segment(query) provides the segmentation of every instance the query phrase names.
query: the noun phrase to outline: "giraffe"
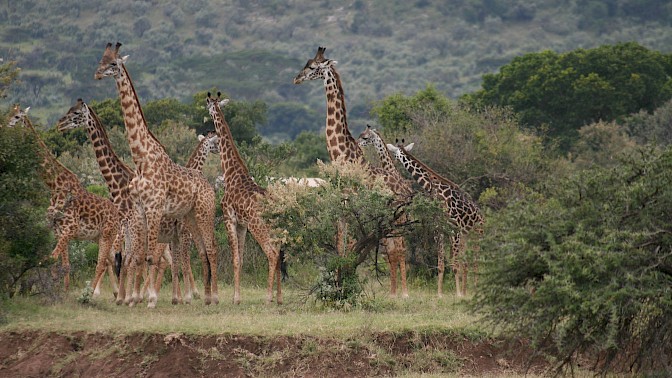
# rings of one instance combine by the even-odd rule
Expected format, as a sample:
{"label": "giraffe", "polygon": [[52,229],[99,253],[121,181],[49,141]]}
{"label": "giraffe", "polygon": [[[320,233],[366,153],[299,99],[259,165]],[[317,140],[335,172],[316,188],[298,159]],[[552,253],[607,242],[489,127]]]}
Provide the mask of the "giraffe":
{"label": "giraffe", "polygon": [[[353,137],[348,128],[344,92],[339,75],[335,68],[337,62],[324,57],[325,47],[318,47],[315,57],[308,60],[305,66],[293,80],[294,84],[300,84],[305,81],[322,79],[325,87],[327,113],[325,130],[327,147],[331,161],[335,161],[339,159],[356,164],[363,164],[372,175],[382,177],[387,186],[395,190],[404,191],[403,186],[398,178],[379,168],[371,166],[365,161],[363,151]],[[347,227],[343,221],[338,221],[337,246],[339,253],[345,249],[343,238],[343,234]],[[397,243],[383,239],[384,248],[389,252],[403,247],[402,243]],[[393,255],[399,254],[393,252]]]}
{"label": "giraffe", "polygon": [[266,303],[270,304],[273,299],[273,291],[274,277],[277,281],[277,304],[282,304],[281,277],[281,254],[279,246],[272,239],[270,234],[271,228],[261,216],[260,200],[267,194],[266,190],[257,185],[251,176],[236,146],[229,127],[220,106],[229,100],[220,100],[221,92],[214,98],[209,92],[205,104],[214,123],[216,131],[219,136],[219,149],[225,189],[221,203],[224,221],[227,230],[228,240],[232,253],[234,272],[234,304],[239,304],[241,299],[240,288],[240,270],[242,266],[242,257],[246,235],[248,229],[259,244],[267,257],[269,265]]}
{"label": "giraffe", "polygon": [[99,250],[94,279],[92,284],[95,296],[100,294],[100,282],[105,271],[108,270],[111,283],[115,296],[118,290],[115,276],[112,269],[114,251],[119,250],[121,243],[121,215],[113,204],[108,200],[87,191],[80,183],[76,175],[57,160],[41,138],[29,119],[27,113],[29,108],[22,110],[17,104],[12,110],[11,117],[8,126],[13,127],[20,121],[33,134],[38,145],[41,157],[42,177],[51,192],[50,205],[48,211],[48,217],[58,241],[51,255],[52,259],[60,257],[64,271],[64,289],[68,291],[70,282],[70,267],[68,251],[68,245],[71,240],[90,240],[98,243]]}
{"label": "giraffe", "polygon": [[[369,145],[373,145],[380,159],[382,167],[388,175],[395,176],[394,183],[398,183],[397,187],[390,186],[401,202],[406,198],[410,198],[414,193],[410,183],[402,177],[395,167],[394,162],[382,138],[376,130],[367,125],[367,128],[362,132],[358,138],[358,143],[361,148]],[[391,296],[396,296],[396,269],[399,268],[402,290],[402,297],[408,297],[406,277],[406,246],[404,237],[392,237],[387,239],[388,243],[384,247],[387,253],[388,263],[390,266],[390,286]],[[399,222],[408,222],[407,215],[399,218]]]}
{"label": "giraffe", "polygon": [[[451,250],[450,259],[451,267],[455,273],[457,295],[461,297],[466,295],[467,289],[467,264],[462,260],[466,247],[466,239],[469,233],[473,231],[479,235],[483,233],[484,219],[477,204],[455,183],[441,176],[408,152],[414,147],[412,143],[405,147],[401,144],[396,145],[386,144],[387,148],[429,195],[441,201],[444,207],[449,222],[458,228],[451,238]],[[443,237],[438,236],[438,284],[437,291],[440,298],[442,294],[442,285],[444,270],[444,252]]]}
{"label": "giraffe", "polygon": [[[141,237],[135,237],[132,252],[136,258],[144,258],[150,263],[148,307],[152,308],[156,307],[157,297],[155,286],[156,270],[160,255],[157,245],[161,220],[164,216],[178,220],[184,220],[182,226],[187,228],[196,244],[203,259],[204,299],[205,304],[218,303],[217,276],[217,256],[214,237],[215,197],[214,190],[200,172],[177,165],[170,159],[162,145],[149,130],[129,74],[124,64],[129,56],[119,57],[120,42],[113,50],[112,44],[108,43],[94,76],[98,80],[108,76],[114,79],[120,99],[126,130],[126,134],[135,166],[135,176],[130,183],[130,190],[136,206],[135,218],[140,222]],[[120,275],[124,278],[124,270]]]}
{"label": "giraffe", "polygon": [[[128,222],[131,212],[135,210],[129,190],[129,184],[136,174],[116,154],[111,145],[106,131],[94,110],[80,98],[59,121],[57,125],[58,130],[62,132],[72,129],[82,127],[86,129],[92,144],[102,174],[109,190],[111,199]],[[178,258],[182,256],[181,262],[183,274],[187,292],[184,298],[185,303],[191,303],[191,295],[198,296],[188,254],[182,251],[187,251],[190,235],[180,235],[179,243],[176,238],[177,227],[168,219],[162,219],[159,241],[170,243]],[[186,167],[201,171],[208,153],[218,153],[216,136],[213,131],[206,136],[199,136],[199,145],[191,156]],[[160,261],[156,289],[159,290],[164,271],[170,264],[172,273],[177,267],[172,265],[171,249],[164,243],[159,243],[158,249],[163,253],[163,257]],[[181,293],[177,285],[177,292],[174,291],[174,299],[181,303]],[[144,293],[147,288],[149,281],[145,279],[145,286],[139,293]],[[136,293],[135,298],[142,297]],[[178,282],[175,278],[173,282]]]}

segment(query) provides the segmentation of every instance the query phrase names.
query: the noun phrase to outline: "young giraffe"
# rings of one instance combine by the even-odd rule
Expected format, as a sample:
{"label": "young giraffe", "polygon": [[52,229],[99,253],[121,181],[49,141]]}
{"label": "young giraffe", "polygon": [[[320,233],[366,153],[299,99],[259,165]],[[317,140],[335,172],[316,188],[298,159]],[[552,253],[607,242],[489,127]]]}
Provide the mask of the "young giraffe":
{"label": "young giraffe", "polygon": [[80,183],[76,175],[64,166],[54,157],[33,126],[27,115],[28,109],[22,110],[17,104],[13,109],[8,126],[13,127],[20,121],[33,134],[39,146],[39,152],[42,158],[42,175],[43,179],[51,191],[50,205],[48,211],[48,216],[58,240],[57,244],[51,255],[52,259],[61,257],[65,276],[64,281],[65,290],[69,290],[70,276],[70,269],[68,249],[68,245],[71,240],[89,240],[98,242],[99,250],[95,276],[92,285],[95,289],[94,294],[98,295],[100,291],[100,281],[107,268],[115,296],[118,290],[115,276],[112,270],[114,263],[113,253],[121,247],[121,215],[110,201],[87,191]]}
{"label": "young giraffe", "polygon": [[[358,139],[358,143],[360,147],[364,147],[368,145],[373,145],[377,152],[383,168],[389,175],[396,176],[395,182],[401,183],[397,188],[391,188],[398,197],[400,201],[407,199],[414,194],[411,184],[399,174],[381,136],[373,129],[368,124],[366,130],[361,133]],[[406,246],[404,237],[393,237],[388,239],[388,244],[386,250],[390,269],[391,291],[391,296],[396,296],[396,269],[398,266],[400,272],[403,297],[408,297],[408,292],[406,283],[406,267],[405,263],[406,253]],[[399,218],[399,222],[407,222],[407,215]]]}
{"label": "young giraffe", "polygon": [[234,304],[239,304],[241,299],[240,290],[240,271],[242,264],[242,257],[246,235],[248,229],[259,244],[266,255],[269,263],[267,294],[266,302],[271,303],[273,299],[273,291],[274,277],[277,282],[277,303],[282,305],[281,276],[281,262],[279,246],[273,242],[270,236],[270,228],[261,215],[259,204],[260,199],[266,195],[266,191],[255,183],[248,171],[236,147],[228,124],[221,109],[221,105],[229,100],[220,101],[221,92],[214,99],[209,92],[205,104],[214,123],[216,131],[219,136],[219,149],[225,189],[221,204],[223,211],[223,216],[227,231],[229,245],[232,252],[234,272]]}
{"label": "young giraffe", "polygon": [[[120,97],[127,137],[136,169],[136,174],[130,184],[131,195],[134,199],[138,209],[136,213],[142,226],[140,231],[147,234],[134,239],[132,253],[139,258],[146,258],[150,264],[148,308],[156,307],[157,297],[155,288],[156,270],[160,255],[157,245],[161,219],[165,216],[169,218],[182,219],[204,259],[203,270],[205,304],[218,303],[217,276],[217,256],[214,237],[215,199],[214,189],[199,172],[177,165],[169,157],[164,148],[148,128],[130,77],[124,65],[127,58],[119,56],[120,43],[113,49],[109,42],[93,78],[113,77]],[[146,243],[136,243],[135,240],[144,241],[146,237]],[[151,252],[153,256],[147,256],[147,251]]]}
{"label": "young giraffe", "polygon": [[[81,127],[86,128],[92,143],[100,169],[108,187],[112,201],[129,222],[132,218],[130,213],[135,210],[129,191],[129,185],[135,174],[114,152],[105,129],[94,111],[82,99],[78,99],[76,104],[59,121],[57,127],[60,132]],[[171,243],[174,251],[176,262],[180,260],[186,288],[185,302],[190,304],[192,294],[198,297],[188,252],[190,236],[183,230],[179,237],[179,242],[176,234],[178,229],[172,220],[164,218],[161,223],[161,230],[159,236],[159,241]],[[199,144],[185,167],[201,171],[208,153],[218,153],[217,138],[213,131],[206,136],[199,136]],[[157,248],[164,254],[159,264],[158,278],[156,282],[156,291],[160,289],[163,273],[169,264],[172,272],[177,273],[177,265],[173,266],[168,244],[160,243]],[[128,297],[128,303],[134,303],[147,288],[149,281],[145,279],[145,287],[141,290],[135,290],[135,299]],[[174,290],[173,301],[182,302],[181,293],[177,284],[177,294]],[[132,227],[128,230],[133,234]],[[178,282],[174,277],[173,282]]]}
{"label": "young giraffe", "polygon": [[[348,128],[344,92],[339,75],[335,68],[337,62],[324,57],[325,47],[319,47],[314,58],[308,60],[305,66],[293,80],[294,84],[300,84],[305,81],[322,79],[325,87],[327,112],[326,123],[326,135],[327,147],[331,161],[339,159],[358,164],[363,164],[372,175],[383,177],[385,182],[395,193],[404,191],[402,182],[396,177],[379,168],[369,165],[364,158],[364,153],[351,134]],[[339,253],[345,249],[343,235],[347,227],[343,221],[338,221],[337,246]],[[386,250],[391,251],[402,247],[401,243],[398,248],[395,242],[384,238],[382,242]]]}
{"label": "young giraffe", "polygon": [[[433,197],[441,201],[445,207],[446,215],[450,223],[454,224],[458,230],[451,238],[451,253],[450,258],[451,266],[455,274],[457,296],[466,296],[467,288],[467,267],[463,259],[466,246],[466,236],[472,231],[482,235],[484,219],[477,204],[456,184],[440,175],[409,153],[414,144],[408,146],[387,144],[387,148],[421,186]],[[442,296],[442,285],[444,269],[444,250],[443,239],[440,235],[438,242],[438,295]]]}

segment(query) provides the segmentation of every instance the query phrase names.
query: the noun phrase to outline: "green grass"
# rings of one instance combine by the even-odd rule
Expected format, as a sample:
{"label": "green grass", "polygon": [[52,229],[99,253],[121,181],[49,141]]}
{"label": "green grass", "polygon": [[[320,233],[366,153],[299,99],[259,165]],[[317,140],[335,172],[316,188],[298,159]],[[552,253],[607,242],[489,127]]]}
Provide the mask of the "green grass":
{"label": "green grass", "polygon": [[191,305],[170,305],[170,291],[166,286],[161,291],[157,308],[149,310],[144,303],[132,308],[114,305],[110,291],[105,291],[88,306],[79,304],[76,299],[81,289],[73,289],[60,303],[45,306],[36,298],[15,298],[4,303],[6,320],[0,327],[0,331],[30,329],[61,332],[84,331],[93,332],[134,333],[138,332],[159,333],[177,332],[200,335],[216,333],[266,336],[293,335],[297,334],[347,338],[364,333],[385,332],[451,332],[468,335],[482,335],[475,323],[477,319],[466,310],[466,301],[456,298],[449,294],[440,299],[429,289],[411,290],[411,299],[390,299],[382,287],[371,294],[362,308],[357,307],[346,312],[326,309],[310,300],[303,302],[304,291],[289,288],[283,291],[285,303],[281,306],[264,304],[265,289],[250,287],[242,288],[243,300],[237,307],[231,303],[232,286],[220,286],[220,304],[205,306],[202,300],[197,300]]}

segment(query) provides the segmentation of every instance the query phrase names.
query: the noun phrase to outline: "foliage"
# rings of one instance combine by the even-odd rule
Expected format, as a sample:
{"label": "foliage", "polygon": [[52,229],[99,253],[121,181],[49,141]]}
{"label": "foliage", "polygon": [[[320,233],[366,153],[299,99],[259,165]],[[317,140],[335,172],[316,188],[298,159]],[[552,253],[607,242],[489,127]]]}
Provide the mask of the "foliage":
{"label": "foliage", "polygon": [[[434,123],[449,116],[452,110],[450,101],[432,85],[428,85],[424,90],[420,90],[414,95],[409,97],[399,93],[388,96],[375,104],[370,113],[377,118],[382,128],[387,135],[402,134],[408,134],[428,126],[428,123]],[[418,122],[417,116],[423,117],[422,122]]]}
{"label": "foliage", "polygon": [[[337,161],[330,164],[319,163],[319,176],[326,181],[322,186],[314,188],[293,184],[272,183],[269,187],[269,195],[265,205],[266,215],[276,229],[276,237],[284,242],[286,254],[291,261],[310,261],[317,265],[321,272],[317,283],[311,292],[326,305],[337,308],[347,308],[357,304],[361,298],[361,283],[357,277],[357,268],[370,257],[382,238],[389,236],[403,236],[408,234],[416,227],[436,224],[436,212],[442,209],[435,202],[420,202],[421,195],[409,204],[403,203],[393,204],[394,196],[380,179],[373,179],[362,166]],[[344,250],[340,251],[336,237],[339,221],[347,225],[347,233],[343,238]],[[398,222],[406,205],[414,216],[414,222]]]}
{"label": "foliage", "polygon": [[[262,100],[269,105],[292,103],[312,109],[324,109],[324,95],[320,85],[293,86],[291,79],[312,55],[319,41],[327,42],[328,56],[339,61],[351,125],[365,122],[370,102],[398,92],[417,91],[430,82],[442,93],[454,98],[479,88],[483,73],[491,73],[517,56],[547,48],[560,52],[582,47],[589,48],[616,41],[636,41],[652,49],[670,51],[670,7],[665,0],[572,0],[561,2],[546,0],[463,0],[446,3],[438,1],[392,1],[350,0],[338,8],[327,2],[297,1],[285,4],[269,1],[250,4],[238,1],[195,2],[189,5],[177,0],[165,0],[159,9],[138,1],[109,0],[64,6],[62,1],[37,2],[33,1],[12,2],[0,10],[0,44],[4,61],[16,61],[22,69],[21,79],[24,83],[7,94],[12,102],[28,103],[40,111],[41,122],[50,124],[79,96],[89,102],[116,97],[113,81],[95,82],[92,73],[107,41],[123,43],[123,54],[131,55],[127,65],[143,105],[160,98],[174,98],[187,103],[197,91],[211,87],[223,88],[233,98],[248,101]],[[591,19],[600,24],[594,27],[587,23]],[[39,97],[32,91],[39,88]]]}
{"label": "foliage", "polygon": [[285,170],[292,173],[289,175],[296,175],[298,171],[305,173],[308,176],[313,176],[317,174],[318,169],[316,164],[317,160],[326,161],[330,160],[323,134],[303,131],[299,134],[291,144],[294,153],[286,159]]}
{"label": "foliage", "polygon": [[323,129],[324,123],[324,116],[306,105],[288,102],[271,104],[268,108],[268,122],[259,126],[259,132],[266,136],[274,139],[291,140],[295,139],[299,133],[306,131],[313,132]]}
{"label": "foliage", "polygon": [[1,127],[0,133],[0,297],[12,297],[23,279],[27,277],[34,268],[47,264],[46,259],[50,251],[51,236],[45,221],[45,214],[48,201],[45,189],[39,175],[40,163],[37,153],[33,136],[21,128],[11,128]]}
{"label": "foliage", "polygon": [[623,120],[623,128],[627,130],[628,134],[640,144],[655,144],[665,146],[672,144],[672,116],[672,100],[666,102],[652,113],[646,111],[642,111],[630,115]]}
{"label": "foliage", "polygon": [[671,223],[672,193],[669,184],[672,172],[672,148],[660,152],[644,149],[626,156],[616,168],[599,167],[579,172],[550,186],[547,194],[530,194],[499,212],[488,214],[488,225],[483,242],[484,268],[474,306],[484,316],[484,320],[501,328],[506,333],[531,339],[540,351],[557,357],[559,370],[573,365],[578,355],[596,356],[598,368],[606,372],[621,369],[652,373],[670,367],[670,338],[672,334],[672,233]]}
{"label": "foliage", "polygon": [[510,187],[518,184],[533,185],[543,180],[546,174],[548,163],[540,138],[521,128],[516,116],[506,109],[495,107],[488,107],[478,110],[473,110],[448,99],[430,86],[412,96],[394,95],[383,100],[374,107],[384,135],[389,136],[388,143],[402,136],[406,143],[415,142],[413,154],[443,176],[459,184],[476,198],[486,189],[492,187]]}
{"label": "foliage", "polygon": [[15,82],[16,78],[19,74],[19,70],[16,66],[16,62],[12,61],[0,65],[0,98],[4,98],[10,85]]}
{"label": "foliage", "polygon": [[637,146],[634,140],[627,135],[623,127],[619,126],[614,122],[609,123],[600,121],[596,123],[582,127],[579,131],[579,138],[573,146],[570,152],[570,157],[576,168],[580,169],[589,168],[594,166],[607,167],[612,167],[619,164],[618,158],[624,153],[632,152]]}
{"label": "foliage", "polygon": [[520,115],[521,122],[539,131],[548,131],[549,136],[560,138],[562,148],[566,150],[577,135],[577,131],[581,126],[601,120],[610,121],[641,110],[652,111],[672,97],[672,61],[669,56],[632,42],[603,46],[592,49],[579,49],[561,54],[549,51],[524,55],[501,67],[499,73],[483,75],[482,89],[472,94],[464,96],[464,100],[475,106],[494,105],[509,106]]}

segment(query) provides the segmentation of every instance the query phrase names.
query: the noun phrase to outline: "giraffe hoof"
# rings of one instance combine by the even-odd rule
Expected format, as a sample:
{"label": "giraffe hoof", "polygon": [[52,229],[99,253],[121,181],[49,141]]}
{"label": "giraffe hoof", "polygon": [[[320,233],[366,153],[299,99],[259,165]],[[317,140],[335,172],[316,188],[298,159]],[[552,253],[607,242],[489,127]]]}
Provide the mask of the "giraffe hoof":
{"label": "giraffe hoof", "polygon": [[173,298],[171,302],[174,305],[180,304],[180,302],[177,298]]}

